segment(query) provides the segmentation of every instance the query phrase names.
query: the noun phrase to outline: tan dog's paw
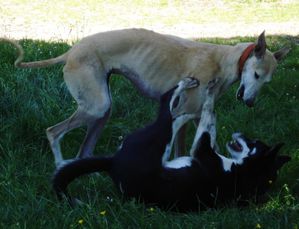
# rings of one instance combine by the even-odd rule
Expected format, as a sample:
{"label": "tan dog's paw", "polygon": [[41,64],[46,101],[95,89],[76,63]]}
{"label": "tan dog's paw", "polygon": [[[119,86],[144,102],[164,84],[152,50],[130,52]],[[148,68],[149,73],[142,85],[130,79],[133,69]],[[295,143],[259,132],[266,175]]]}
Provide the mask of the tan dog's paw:
{"label": "tan dog's paw", "polygon": [[198,87],[200,84],[200,82],[196,79],[192,77],[187,77],[182,80],[181,81],[179,84],[180,87],[182,87],[182,89],[188,89]]}

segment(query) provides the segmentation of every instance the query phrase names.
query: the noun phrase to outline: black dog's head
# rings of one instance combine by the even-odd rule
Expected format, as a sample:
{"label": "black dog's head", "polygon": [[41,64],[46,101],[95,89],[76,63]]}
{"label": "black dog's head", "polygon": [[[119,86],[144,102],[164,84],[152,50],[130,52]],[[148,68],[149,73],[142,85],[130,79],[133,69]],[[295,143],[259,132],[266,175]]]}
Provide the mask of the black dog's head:
{"label": "black dog's head", "polygon": [[233,140],[227,144],[227,148],[232,158],[235,162],[235,166],[234,170],[236,175],[237,185],[236,183],[237,195],[244,197],[248,197],[254,195],[260,195],[265,193],[272,185],[275,181],[277,177],[278,170],[287,162],[291,159],[289,156],[283,155],[278,155],[279,150],[283,144],[278,144],[273,147],[271,147],[262,142],[258,140],[252,140],[247,138],[243,135],[239,133],[235,133],[233,136]]}
{"label": "black dog's head", "polygon": [[243,203],[253,197],[258,197],[265,193],[274,183],[277,178],[278,170],[287,162],[291,159],[289,156],[283,155],[278,155],[279,150],[283,144],[277,144],[273,148],[258,140],[252,140],[239,133],[233,134],[233,140],[227,144],[227,149],[232,157],[230,158],[225,157],[219,154],[212,149],[210,135],[208,132],[204,132],[199,140],[198,148],[194,156],[199,162],[202,168],[205,172],[211,183],[215,184],[219,198],[225,200],[236,199],[239,203]]}

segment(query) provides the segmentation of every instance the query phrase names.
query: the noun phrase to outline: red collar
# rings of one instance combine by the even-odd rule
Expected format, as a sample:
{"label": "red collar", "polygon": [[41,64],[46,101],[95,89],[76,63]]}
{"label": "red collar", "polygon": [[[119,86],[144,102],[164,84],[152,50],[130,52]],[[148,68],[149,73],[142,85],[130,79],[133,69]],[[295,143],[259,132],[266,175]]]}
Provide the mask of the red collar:
{"label": "red collar", "polygon": [[239,59],[238,66],[238,75],[240,79],[241,77],[244,65],[247,60],[249,56],[255,48],[257,46],[254,44],[252,44],[248,46],[243,52]]}

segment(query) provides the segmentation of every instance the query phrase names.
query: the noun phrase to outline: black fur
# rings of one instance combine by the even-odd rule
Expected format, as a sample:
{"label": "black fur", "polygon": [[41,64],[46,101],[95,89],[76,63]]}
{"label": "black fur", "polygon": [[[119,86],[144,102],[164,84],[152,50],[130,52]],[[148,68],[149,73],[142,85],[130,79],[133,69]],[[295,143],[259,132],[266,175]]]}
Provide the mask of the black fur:
{"label": "black fur", "polygon": [[252,142],[247,139],[248,143],[251,147],[256,147],[258,153],[245,159],[242,165],[233,165],[230,171],[225,172],[222,163],[222,159],[214,151],[210,145],[210,135],[206,132],[202,135],[193,159],[191,165],[177,169],[167,168],[162,165],[162,158],[166,145],[170,142],[172,134],[172,117],[169,108],[169,103],[175,87],[161,97],[159,115],[154,123],[134,132],[126,137],[120,150],[118,150],[114,156],[108,157],[95,157],[83,159],[78,159],[58,169],[54,175],[53,182],[54,189],[60,198],[65,195],[72,201],[67,192],[67,187],[69,183],[79,176],[93,172],[106,171],[113,180],[117,188],[127,197],[135,197],[142,200],[146,203],[156,204],[160,207],[182,211],[196,210],[208,207],[215,207],[228,201],[237,200],[242,201],[252,197],[258,196],[267,191],[276,178],[278,169],[291,158],[284,156],[276,156],[280,146],[271,148],[260,142]]}

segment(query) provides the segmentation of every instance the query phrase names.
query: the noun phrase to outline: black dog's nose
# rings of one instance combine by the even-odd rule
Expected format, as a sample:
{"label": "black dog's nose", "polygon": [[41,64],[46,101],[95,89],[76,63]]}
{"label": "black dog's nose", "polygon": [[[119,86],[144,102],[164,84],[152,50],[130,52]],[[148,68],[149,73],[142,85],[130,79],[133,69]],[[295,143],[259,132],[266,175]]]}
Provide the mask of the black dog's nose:
{"label": "black dog's nose", "polygon": [[242,86],[238,89],[237,96],[237,98],[238,100],[242,100],[244,95],[244,91],[245,89],[244,85],[240,85]]}

